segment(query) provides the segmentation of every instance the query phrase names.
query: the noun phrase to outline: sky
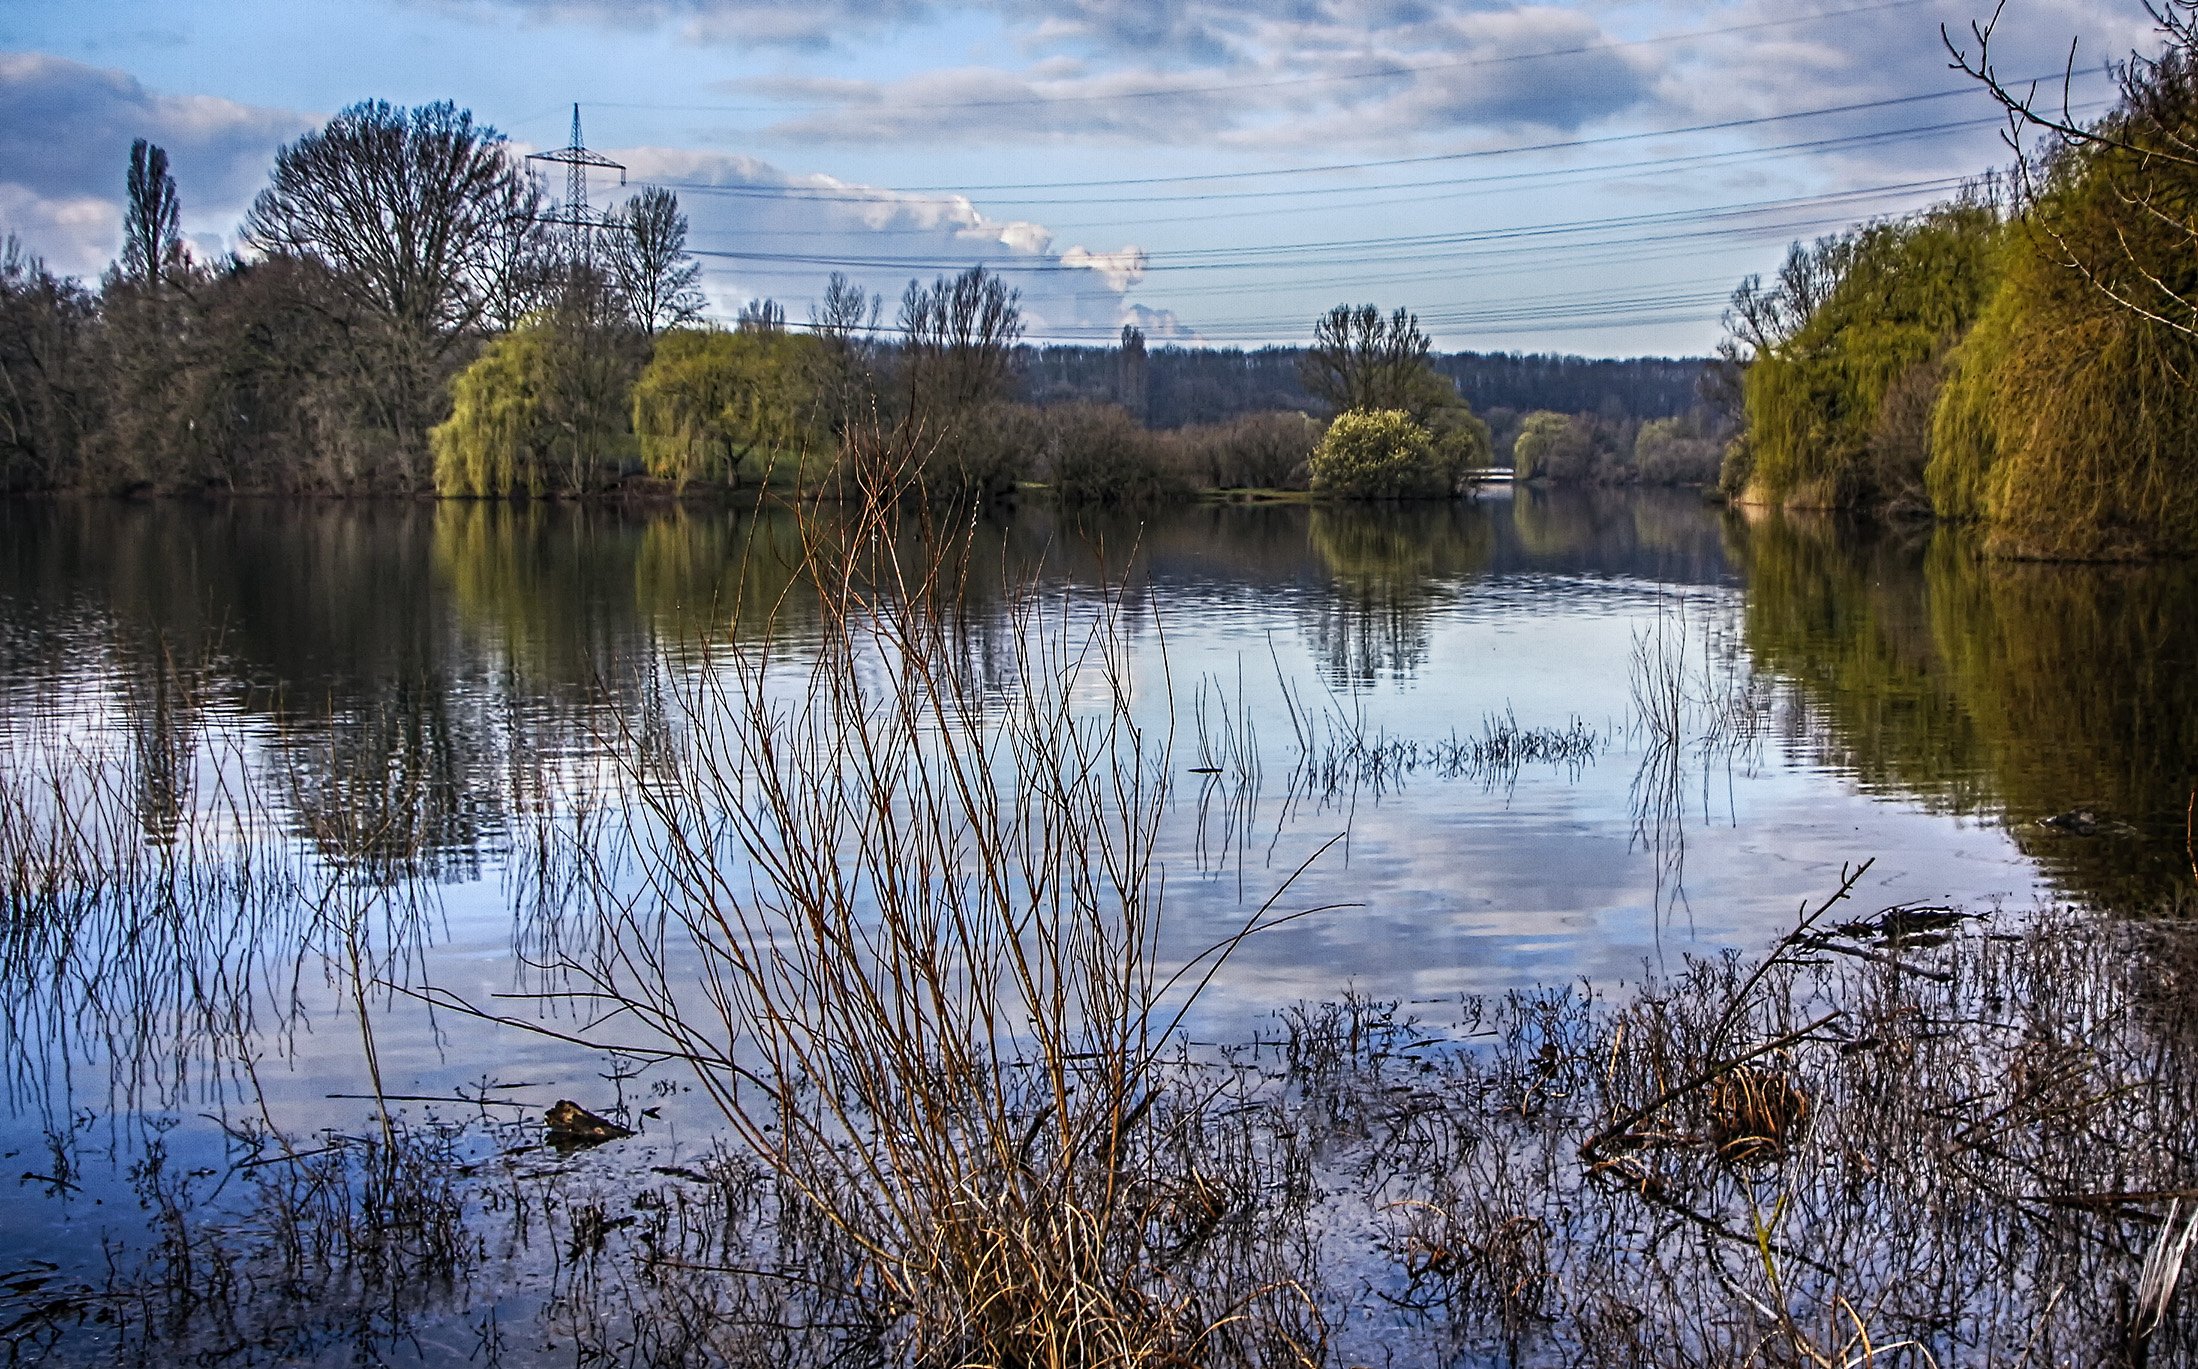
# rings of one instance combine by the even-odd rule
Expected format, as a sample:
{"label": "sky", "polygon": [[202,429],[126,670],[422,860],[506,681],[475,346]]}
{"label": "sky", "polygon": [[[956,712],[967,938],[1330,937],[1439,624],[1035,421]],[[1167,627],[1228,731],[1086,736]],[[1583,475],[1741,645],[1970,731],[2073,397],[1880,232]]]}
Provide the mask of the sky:
{"label": "sky", "polygon": [[[0,227],[59,270],[94,278],[116,254],[128,145],[143,136],[169,149],[189,235],[201,257],[241,249],[236,228],[279,148],[358,99],[455,100],[528,152],[564,146],[577,102],[588,147],[625,165],[590,181],[597,209],[652,183],[680,195],[714,317],[769,296],[801,323],[835,269],[882,296],[887,321],[905,284],[983,262],[1021,291],[1026,333],[1035,342],[1108,342],[1126,323],[1189,346],[1302,342],[1334,303],[1410,307],[1443,350],[1693,355],[1716,345],[1723,302],[1744,275],[1773,270],[1789,242],[1926,205],[2011,158],[1996,105],[1949,61],[1942,25],[1971,51],[1990,0],[1562,0],[157,0],[0,0]],[[2140,0],[2006,0],[1992,54],[2008,78],[2047,78],[2044,97],[2089,116],[2112,94],[2106,63],[2155,46]]]}

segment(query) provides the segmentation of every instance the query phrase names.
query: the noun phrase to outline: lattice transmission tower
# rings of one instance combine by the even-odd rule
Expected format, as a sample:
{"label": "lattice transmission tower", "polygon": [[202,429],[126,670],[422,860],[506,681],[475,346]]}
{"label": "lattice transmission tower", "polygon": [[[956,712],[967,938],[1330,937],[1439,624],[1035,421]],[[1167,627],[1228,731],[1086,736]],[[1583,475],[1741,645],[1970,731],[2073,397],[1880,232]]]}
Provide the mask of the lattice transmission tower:
{"label": "lattice transmission tower", "polygon": [[573,107],[570,145],[559,149],[527,155],[527,161],[559,165],[566,167],[566,197],[544,216],[547,221],[566,225],[574,260],[590,260],[593,234],[596,230],[617,228],[616,220],[593,210],[589,202],[588,172],[591,167],[618,171],[620,187],[626,183],[624,165],[590,150],[585,146],[582,133],[580,107],[577,101]]}

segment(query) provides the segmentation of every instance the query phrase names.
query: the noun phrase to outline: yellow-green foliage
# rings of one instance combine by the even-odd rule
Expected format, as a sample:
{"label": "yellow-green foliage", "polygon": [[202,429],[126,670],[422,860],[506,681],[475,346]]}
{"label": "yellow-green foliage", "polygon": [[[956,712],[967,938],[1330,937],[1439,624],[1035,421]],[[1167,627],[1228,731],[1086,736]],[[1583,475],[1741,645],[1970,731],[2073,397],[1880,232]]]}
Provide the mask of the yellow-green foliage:
{"label": "yellow-green foliage", "polygon": [[538,490],[543,482],[541,455],[551,439],[541,383],[544,372],[545,339],[538,330],[522,329],[493,341],[476,361],[452,380],[452,416],[430,432],[436,488],[440,494],[483,497]]}
{"label": "yellow-green foliage", "polygon": [[1454,471],[1453,482],[1464,473],[1486,469],[1492,464],[1493,447],[1489,426],[1461,400],[1431,407],[1425,415],[1423,421],[1435,443],[1438,461]]}
{"label": "yellow-green foliage", "polygon": [[1906,373],[1930,362],[1954,344],[1983,308],[1994,278],[2000,229],[1998,215],[1987,207],[1957,202],[1906,220],[1869,225],[1845,245],[1844,271],[1815,310],[1788,339],[1755,359],[1745,374],[1745,398],[1752,463],[1747,498],[1755,502],[1815,507],[1873,504],[1891,495],[1872,455],[1884,399]]}
{"label": "yellow-green foliage", "polygon": [[1454,460],[1445,460],[1429,431],[1400,409],[1344,412],[1336,417],[1309,460],[1312,490],[1348,498],[1413,498],[1444,497],[1453,493],[1462,471]]}
{"label": "yellow-green foliage", "polygon": [[452,416],[429,433],[437,492],[446,496],[492,497],[584,492],[614,475],[630,443],[622,411],[625,390],[631,379],[631,349],[620,336],[552,316],[527,324],[493,341],[474,362],[451,381]]}
{"label": "yellow-green foliage", "polygon": [[1309,625],[1309,647],[1334,676],[1363,682],[1412,672],[1427,660],[1431,620],[1442,605],[1487,568],[1494,556],[1495,540],[1491,524],[1470,508],[1454,503],[1424,503],[1379,509],[1341,502],[1312,507],[1306,531],[1308,542],[1335,581],[1336,591]]}
{"label": "yellow-green foliage", "polygon": [[1568,415],[1545,410],[1529,413],[1523,420],[1513,447],[1513,463],[1516,480],[1530,480],[1546,474],[1550,455],[1568,433],[1571,421]]}
{"label": "yellow-green foliage", "polygon": [[678,329],[659,337],[654,357],[633,389],[632,412],[646,470],[681,487],[696,480],[738,484],[745,465],[766,472],[783,461],[791,468],[828,445],[819,396],[826,358],[822,343],[814,336],[767,330],[737,331]]}
{"label": "yellow-green foliage", "polygon": [[2002,287],[1977,327],[1951,357],[1952,372],[1934,413],[1929,489],[1939,513],[1983,520],[1993,554],[2043,559],[2124,559],[2198,552],[2198,339],[2125,306],[2124,302],[2161,287],[2186,299],[2198,298],[2198,260],[2185,233],[2133,202],[2158,197],[2157,170],[2132,152],[2105,147],[2062,156],[2052,170],[2045,193],[2016,235]]}

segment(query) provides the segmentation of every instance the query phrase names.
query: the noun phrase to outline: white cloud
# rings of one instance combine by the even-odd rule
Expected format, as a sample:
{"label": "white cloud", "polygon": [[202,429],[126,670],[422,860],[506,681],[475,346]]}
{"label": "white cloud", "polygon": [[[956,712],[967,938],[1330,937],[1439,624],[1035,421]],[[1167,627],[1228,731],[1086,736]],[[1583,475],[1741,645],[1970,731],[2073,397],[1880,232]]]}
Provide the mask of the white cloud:
{"label": "white cloud", "polygon": [[0,53],[0,228],[16,232],[58,270],[94,274],[113,256],[119,241],[120,207],[131,140],[143,136],[167,149],[185,211],[185,225],[196,233],[223,232],[232,226],[264,177],[278,144],[312,126],[313,121],[294,112],[254,107],[208,96],[157,94],[127,74],[36,53]]}
{"label": "white cloud", "polygon": [[615,152],[635,179],[664,184],[678,193],[692,225],[690,243],[705,264],[705,287],[715,309],[729,316],[747,298],[775,297],[797,321],[817,299],[829,274],[837,269],[883,299],[888,322],[906,283],[985,264],[1020,292],[1027,330],[1032,337],[1109,339],[1122,324],[1149,317],[1127,298],[1144,273],[1145,253],[1135,245],[1101,251],[1079,246],[1056,250],[1053,233],[1036,222],[990,218],[965,197],[882,190],[822,175],[790,173],[752,157],[647,146]]}

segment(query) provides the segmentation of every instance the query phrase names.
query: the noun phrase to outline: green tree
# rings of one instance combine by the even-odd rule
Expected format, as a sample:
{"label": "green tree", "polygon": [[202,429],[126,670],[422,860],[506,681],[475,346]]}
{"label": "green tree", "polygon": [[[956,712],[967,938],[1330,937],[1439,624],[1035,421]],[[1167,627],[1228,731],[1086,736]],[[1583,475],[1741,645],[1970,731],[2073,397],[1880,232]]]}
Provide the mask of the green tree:
{"label": "green tree", "polygon": [[1514,478],[1521,481],[1547,478],[1559,463],[1558,452],[1568,437],[1571,421],[1568,415],[1551,411],[1536,411],[1523,418],[1513,449]]}
{"label": "green tree", "polygon": [[1806,317],[1784,337],[1769,331],[1745,372],[1744,391],[1752,466],[1744,496],[1748,501],[1804,507],[1863,507],[1883,505],[1922,483],[1922,452],[1908,452],[1906,469],[1889,468],[1881,411],[1911,372],[1932,366],[1977,319],[1996,280],[2002,221],[1996,204],[1971,196],[1906,219],[1867,225],[1846,240],[1818,244],[1820,296]]}
{"label": "green tree", "polygon": [[[2132,180],[2149,184],[2154,172],[2139,155],[2108,144],[2071,146],[2039,173],[2039,195],[2011,236],[2003,280],[1987,311],[1948,360],[1949,376],[1932,415],[1928,481],[1933,508],[1944,516],[1983,520],[1989,549],[1999,555],[2056,559],[2126,559],[2198,553],[2198,482],[2191,479],[2198,435],[2198,335],[2131,307],[2073,262],[2126,263],[2130,290],[2143,275],[2198,296],[2198,270],[2178,224],[2131,212]],[[2198,131],[2198,90],[2185,116]]]}
{"label": "green tree", "polygon": [[453,382],[451,416],[431,431],[435,488],[445,496],[491,497],[585,493],[602,487],[618,473],[633,444],[625,407],[638,369],[640,348],[632,335],[596,327],[588,306],[568,303],[494,340]]}
{"label": "green tree", "polygon": [[[2122,231],[2116,234],[2056,234],[2048,219],[2040,225],[2054,240],[2061,263],[2113,306],[2157,326],[2198,339],[2198,275],[2186,266],[2198,257],[2198,98],[2198,1],[2148,0],[2145,6],[2164,45],[2158,56],[2134,55],[2113,67],[2120,89],[2115,110],[2091,124],[2077,122],[2064,94],[2058,114],[2037,101],[2035,83],[2002,78],[1991,53],[1999,16],[1973,28],[1974,54],[1946,35],[1953,64],[1981,82],[2010,115],[2018,192],[2027,205],[2064,197],[2068,162],[2083,162],[2113,184],[2113,199],[2099,199],[2092,209]],[[2042,155],[2025,155],[2024,134],[2042,134],[2047,143]],[[2161,272],[2163,262],[2187,264]]]}
{"label": "green tree", "polygon": [[1430,434],[1443,462],[1462,470],[1486,467],[1493,456],[1488,430],[1458,393],[1455,383],[1435,370],[1429,360],[1431,344],[1414,315],[1401,307],[1385,319],[1374,305],[1338,306],[1316,322],[1314,342],[1300,361],[1300,379],[1307,390],[1338,413],[1401,410]]}
{"label": "green tree", "polygon": [[796,469],[830,445],[821,382],[827,377],[830,360],[826,343],[813,336],[782,331],[674,329],[658,340],[654,356],[633,388],[633,422],[645,470],[682,488],[696,479],[737,486],[744,466]]}

